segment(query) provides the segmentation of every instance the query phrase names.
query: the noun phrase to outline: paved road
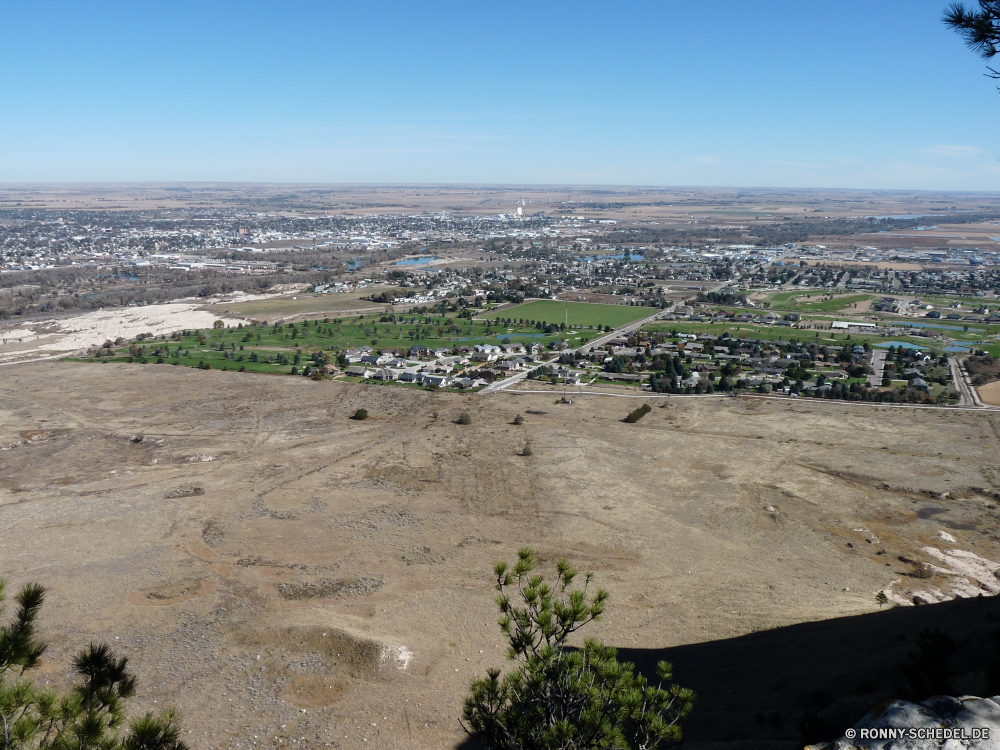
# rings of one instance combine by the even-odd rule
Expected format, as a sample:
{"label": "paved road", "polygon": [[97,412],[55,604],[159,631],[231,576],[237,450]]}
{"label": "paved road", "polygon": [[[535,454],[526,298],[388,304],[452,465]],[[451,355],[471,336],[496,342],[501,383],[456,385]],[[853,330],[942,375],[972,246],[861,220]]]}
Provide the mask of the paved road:
{"label": "paved road", "polygon": [[885,361],[887,354],[886,350],[877,349],[873,352],[872,363],[873,373],[868,378],[868,386],[877,387],[881,386],[881,381],[883,377]]}
{"label": "paved road", "polygon": [[967,387],[960,371],[955,357],[951,357],[949,361],[953,381],[959,394],[959,405],[965,405],[971,402]]}
{"label": "paved road", "polygon": [[[589,351],[619,336],[628,334],[640,328],[644,325],[673,310],[674,306],[659,310],[649,316],[617,329],[575,349],[569,349],[561,351],[549,360],[536,363],[535,367],[556,363],[560,355],[580,351]],[[524,371],[504,379],[496,381],[483,389],[480,393],[492,393],[504,390],[526,378],[529,371]]]}
{"label": "paved road", "polygon": [[665,314],[672,312],[676,305],[673,305],[669,308],[658,310],[652,315],[619,328],[580,347],[578,350],[586,351],[598,347],[611,340],[621,335],[630,333],[638,329]]}
{"label": "paved road", "polygon": [[[986,407],[971,384],[968,374],[957,358],[950,357],[953,378],[960,396],[958,406],[966,408],[986,408],[996,412],[997,408]],[[576,349],[566,350],[558,354],[577,352],[597,347],[621,335],[629,333],[656,319],[661,315],[672,312],[674,305],[648,317],[622,327]],[[528,370],[489,385],[480,393],[494,393],[504,391],[530,393],[536,393],[539,391],[519,391],[509,388],[527,378]],[[877,387],[881,385],[887,352],[883,350],[875,350],[872,362],[873,372],[868,379],[868,384]],[[852,405],[859,403],[872,406],[890,406],[898,408],[926,408],[955,409],[953,406],[932,407],[912,404],[893,404],[874,402],[843,402]],[[553,364],[558,360],[559,354],[546,361],[537,363],[537,366]],[[660,397],[646,391],[628,397]],[[574,392],[585,393],[600,394],[592,391]],[[608,393],[603,395],[625,395]],[[701,398],[710,396],[688,396]],[[782,396],[769,398],[788,398]],[[752,394],[755,398],[762,397]]]}
{"label": "paved road", "polygon": [[975,388],[972,384],[967,372],[959,359],[951,356],[950,360],[953,380],[958,388],[960,396],[960,405],[965,405],[970,404],[974,406],[981,407],[985,406],[979,397]]}

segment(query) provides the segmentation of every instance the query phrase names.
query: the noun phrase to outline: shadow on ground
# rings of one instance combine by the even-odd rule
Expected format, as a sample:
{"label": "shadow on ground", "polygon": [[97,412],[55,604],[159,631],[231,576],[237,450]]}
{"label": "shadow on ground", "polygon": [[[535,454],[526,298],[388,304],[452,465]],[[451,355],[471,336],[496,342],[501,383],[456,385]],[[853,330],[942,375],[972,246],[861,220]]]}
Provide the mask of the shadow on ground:
{"label": "shadow on ground", "polygon": [[[897,697],[905,680],[900,667],[917,648],[918,633],[925,628],[939,628],[952,638],[957,648],[952,659],[952,684],[955,694],[991,694],[990,666],[997,661],[997,634],[1000,630],[1000,598],[977,598],[916,607],[900,607],[862,615],[794,625],[735,638],[659,650],[620,649],[619,660],[632,662],[651,677],[661,659],[673,663],[675,681],[697,692],[694,712],[684,723],[684,747],[750,750],[783,750],[837,738],[874,706]],[[460,747],[471,750],[479,746],[471,739]]]}

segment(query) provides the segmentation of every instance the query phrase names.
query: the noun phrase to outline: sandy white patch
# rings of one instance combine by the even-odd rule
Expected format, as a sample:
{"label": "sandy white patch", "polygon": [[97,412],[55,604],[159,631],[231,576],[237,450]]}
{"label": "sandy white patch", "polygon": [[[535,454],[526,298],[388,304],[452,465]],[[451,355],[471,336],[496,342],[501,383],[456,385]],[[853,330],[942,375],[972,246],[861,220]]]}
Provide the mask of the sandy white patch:
{"label": "sandy white patch", "polygon": [[221,317],[206,310],[196,303],[175,302],[166,304],[108,310],[99,310],[74,317],[24,324],[19,328],[0,331],[0,340],[10,344],[16,341],[20,344],[35,344],[30,347],[21,346],[9,354],[20,359],[43,356],[48,354],[74,352],[119,338],[132,339],[140,333],[147,333],[159,336],[181,330],[210,329],[221,318],[227,325],[236,326],[242,319]]}
{"label": "sandy white patch", "polygon": [[935,547],[923,547],[923,552],[948,566],[929,565],[930,570],[936,575],[947,577],[945,591],[931,588],[897,593],[894,588],[901,585],[901,580],[894,581],[882,591],[893,604],[905,606],[921,603],[934,603],[948,601],[958,598],[974,598],[980,596],[994,596],[1000,594],[1000,564],[965,550],[941,550]]}
{"label": "sandy white patch", "polygon": [[274,299],[284,295],[268,294],[254,294],[242,292],[235,292],[231,294],[211,299],[209,303],[213,306],[225,305],[256,301],[266,299]]}
{"label": "sandy white patch", "polygon": [[389,663],[401,670],[405,670],[414,657],[414,653],[404,646],[391,646],[384,643],[381,648],[380,659],[382,663]]}

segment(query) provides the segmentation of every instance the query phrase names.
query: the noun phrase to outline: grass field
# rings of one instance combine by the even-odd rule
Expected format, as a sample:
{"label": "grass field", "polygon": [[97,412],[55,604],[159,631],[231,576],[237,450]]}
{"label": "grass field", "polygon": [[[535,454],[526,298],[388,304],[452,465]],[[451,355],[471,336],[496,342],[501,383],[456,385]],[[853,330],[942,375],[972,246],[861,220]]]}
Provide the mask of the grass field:
{"label": "grass field", "polygon": [[455,348],[483,343],[498,344],[505,342],[543,345],[569,337],[573,345],[580,345],[597,333],[584,331],[543,333],[533,326],[500,326],[484,321],[472,321],[451,316],[401,314],[391,318],[381,314],[310,321],[306,323],[236,327],[195,331],[138,342],[136,353],[130,353],[130,345],[118,347],[112,357],[101,357],[102,361],[154,363],[161,359],[163,363],[196,367],[205,362],[214,369],[245,369],[252,372],[275,373],[290,373],[292,366],[302,367],[312,363],[309,356],[320,351],[334,363],[340,350],[367,345],[380,349],[394,348],[405,352],[416,343],[431,348]]}
{"label": "grass field", "polygon": [[[652,308],[573,302],[568,302],[569,326],[610,326],[615,328],[649,316],[657,312]],[[503,310],[501,315],[505,318],[529,320],[555,324],[564,323],[566,319],[566,302],[555,300],[537,300]]]}
{"label": "grass field", "polygon": [[985,306],[991,309],[996,309],[1000,301],[987,299],[982,297],[956,296],[942,296],[910,295],[919,297],[921,301],[944,307],[955,302],[960,302],[969,307],[977,308],[981,306]]}
{"label": "grass field", "polygon": [[[845,294],[835,295],[833,299],[826,300],[822,299],[827,293],[815,291],[794,291],[777,293],[770,296],[769,301],[772,309],[808,312],[835,312],[848,307],[856,303],[871,299],[875,296],[866,293],[860,294]],[[812,296],[811,300],[807,299],[808,295]]]}
{"label": "grass field", "polygon": [[[753,324],[711,323],[693,323],[678,321],[657,323],[642,327],[644,331],[692,333],[708,333],[719,336],[728,331],[732,338],[754,338],[764,340],[793,340],[805,343],[830,344],[844,345],[848,343],[853,344],[862,344],[867,341],[872,345],[890,340],[886,337],[881,336],[820,330],[800,329]],[[911,343],[924,349],[939,351],[946,343],[936,339],[905,336],[892,337],[893,340]]]}
{"label": "grass field", "polygon": [[835,312],[851,306],[857,303],[866,301],[872,299],[872,295],[866,294],[859,294],[839,297],[833,299],[814,302],[800,302],[796,303],[796,309],[807,312]]}
{"label": "grass field", "polygon": [[[803,328],[790,328],[748,323],[695,323],[683,321],[654,323],[647,330],[669,331],[674,330],[687,333],[703,332],[718,335],[728,330],[733,337],[748,336],[763,339],[795,339],[799,341],[826,341],[832,344],[831,332],[825,328],[833,321],[845,319],[843,315],[822,313],[826,309],[839,310],[845,305],[871,298],[876,295],[867,294],[842,296],[837,299],[811,303],[790,303],[790,298],[802,296],[802,291],[777,293],[771,297],[781,301],[775,308],[802,311],[804,324],[819,324],[822,330]],[[925,324],[928,330],[942,334],[944,338],[927,338],[905,334],[889,337],[854,333],[850,337],[851,341],[876,343],[899,340],[939,352],[952,345],[965,345],[972,349],[981,349],[995,356],[1000,356],[1000,326],[981,323],[895,316],[881,313],[866,313],[866,321],[871,322],[875,319],[887,327],[898,326],[905,330],[908,324],[921,324],[910,328],[915,334]],[[747,312],[741,308],[710,305],[712,311]],[[844,339],[846,334],[842,331],[835,336],[837,341]],[[962,330],[967,323],[969,331]]]}
{"label": "grass field", "polygon": [[792,305],[795,298],[805,295],[803,291],[788,291],[786,292],[779,292],[771,294],[767,297],[767,301],[774,307],[788,305]]}
{"label": "grass field", "polygon": [[378,286],[347,293],[322,295],[318,294],[287,296],[216,306],[228,313],[253,319],[278,319],[288,317],[367,308],[382,309],[387,305],[359,299],[364,296],[368,296],[397,288],[389,286]]}

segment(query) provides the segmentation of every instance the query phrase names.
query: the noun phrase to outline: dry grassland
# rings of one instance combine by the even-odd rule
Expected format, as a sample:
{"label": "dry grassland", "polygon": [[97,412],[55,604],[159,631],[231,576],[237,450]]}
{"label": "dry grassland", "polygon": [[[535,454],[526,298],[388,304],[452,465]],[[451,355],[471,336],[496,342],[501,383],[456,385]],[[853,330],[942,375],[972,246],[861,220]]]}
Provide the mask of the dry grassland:
{"label": "dry grassland", "polygon": [[[901,556],[922,559],[924,545],[943,546],[938,532],[947,528],[962,549],[996,560],[1000,521],[992,495],[1000,482],[996,415],[735,399],[675,400],[631,426],[619,421],[635,401],[608,397],[580,397],[572,406],[555,406],[552,393],[476,397],[394,388],[163,367],[36,363],[7,368],[0,386],[0,569],[15,585],[36,580],[50,589],[41,635],[52,643],[43,677],[64,684],[71,654],[91,640],[107,640],[130,658],[141,680],[136,711],[171,704],[181,707],[193,748],[274,747],[293,739],[307,746],[411,748],[453,747],[463,740],[456,721],[468,682],[503,660],[490,580],[491,564],[531,545],[546,562],[566,554],[612,592],[610,612],[591,634],[623,648],[656,649],[723,639],[771,628],[878,610],[874,593],[895,580],[901,594],[909,586]],[[373,416],[363,423],[347,419],[360,406]],[[472,413],[471,426],[453,423],[462,410]],[[684,684],[698,683],[691,671],[676,676]],[[698,745],[700,729],[693,724],[688,744]],[[516,456],[528,438],[534,455]],[[525,426],[510,424],[516,413],[527,414]]]}
{"label": "dry grassland", "polygon": [[1000,405],[1000,380],[983,386],[979,386],[977,389],[982,400],[987,404]]}
{"label": "dry grassland", "polygon": [[231,314],[253,319],[269,321],[295,319],[327,313],[332,315],[385,309],[387,305],[373,302],[362,298],[399,288],[388,286],[373,286],[355,292],[323,294],[302,293],[294,295],[284,295],[266,299],[257,299],[249,301],[223,302],[213,304],[210,309],[217,314]]}

